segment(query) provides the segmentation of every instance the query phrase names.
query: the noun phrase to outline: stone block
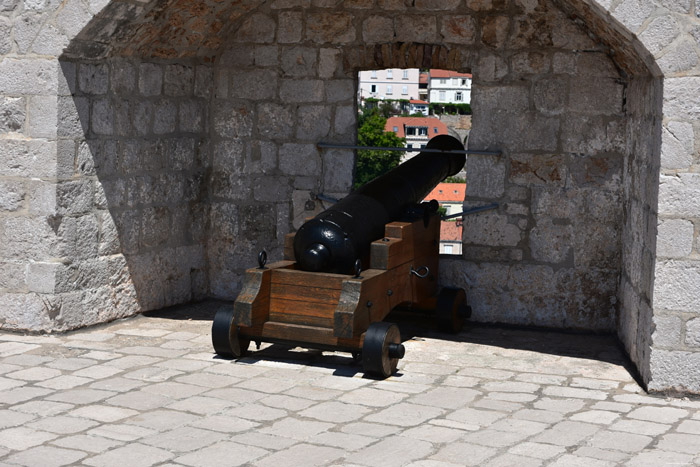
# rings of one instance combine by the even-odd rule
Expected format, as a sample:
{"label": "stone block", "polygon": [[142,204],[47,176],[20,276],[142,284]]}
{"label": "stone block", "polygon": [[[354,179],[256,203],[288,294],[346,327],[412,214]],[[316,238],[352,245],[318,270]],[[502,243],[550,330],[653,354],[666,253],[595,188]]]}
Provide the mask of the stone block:
{"label": "stone block", "polygon": [[306,25],[306,38],[316,43],[346,44],[356,40],[356,34],[355,27],[353,23],[354,15],[347,12],[320,12],[307,14]]}
{"label": "stone block", "polygon": [[340,53],[338,50],[329,48],[321,48],[319,51],[319,59],[318,74],[319,78],[325,79],[334,77],[339,68],[340,58]]}
{"label": "stone block", "polygon": [[514,184],[527,186],[536,185],[563,186],[567,178],[568,170],[565,159],[562,155],[554,154],[513,154],[509,159],[509,182]]}
{"label": "stone block", "polygon": [[27,129],[29,136],[37,138],[55,138],[57,134],[57,115],[58,111],[57,107],[58,103],[56,96],[31,96],[28,100],[27,104],[28,122],[29,124]]}
{"label": "stone block", "polygon": [[574,220],[573,239],[573,244],[574,266],[581,267],[616,268],[620,266],[621,256],[621,227],[617,224],[601,224],[589,219],[583,218]]}
{"label": "stone block", "polygon": [[19,262],[0,261],[0,288],[10,292],[14,291],[19,292],[26,290],[26,277],[27,263]]}
{"label": "stone block", "polygon": [[113,104],[109,98],[100,98],[92,102],[91,123],[92,131],[99,135],[112,135],[114,132],[114,108]]}
{"label": "stone block", "polygon": [[77,215],[86,213],[92,211],[94,196],[94,189],[92,180],[77,180],[61,182],[57,184],[56,193],[56,204],[60,215]]}
{"label": "stone block", "polygon": [[691,38],[685,38],[676,42],[673,47],[668,50],[664,55],[657,59],[657,63],[659,67],[666,76],[672,76],[687,72],[693,69],[700,61],[698,54],[697,44]]}
{"label": "stone block", "polygon": [[661,311],[656,311],[653,317],[653,329],[652,340],[654,348],[669,348],[673,349],[679,347],[681,340],[681,329],[682,321],[678,316],[661,314]]}
{"label": "stone block", "polygon": [[164,94],[167,96],[188,96],[192,95],[194,87],[195,71],[194,67],[178,64],[174,64],[170,65],[166,65],[163,80],[163,84]]}
{"label": "stone block", "polygon": [[280,200],[289,199],[292,191],[290,180],[288,177],[281,177],[266,176],[256,178],[253,182],[253,196],[256,201],[271,202],[275,202]]}
{"label": "stone block", "polygon": [[277,96],[278,80],[276,73],[266,69],[249,71],[238,70],[232,71],[229,75],[229,87],[228,96],[233,98],[250,99],[253,95],[255,100],[273,99]]}
{"label": "stone block", "polygon": [[126,60],[113,60],[110,65],[110,89],[114,94],[133,95],[137,90],[137,79],[136,81],[137,70],[133,64]]}
{"label": "stone block", "polygon": [[324,192],[339,192],[344,193],[349,191],[351,187],[354,167],[354,155],[352,151],[334,150],[327,150],[322,153],[323,159],[323,188]]}
{"label": "stone block", "polygon": [[[564,112],[568,107],[569,95],[569,78],[565,76],[553,76],[540,79],[535,83],[533,91],[533,101],[536,109],[546,115],[558,115]],[[579,110],[574,108],[574,111]]]}
{"label": "stone block", "polygon": [[490,86],[478,87],[473,91],[472,98],[472,105],[478,108],[486,108],[511,112],[526,112],[529,108],[529,99],[530,91],[527,86],[502,85],[500,86]]}
{"label": "stone block", "polygon": [[205,65],[198,65],[195,69],[194,96],[198,97],[207,98],[211,97],[213,90],[213,67]]}
{"label": "stone block", "polygon": [[505,43],[507,39],[510,22],[509,18],[505,16],[497,16],[493,15],[482,18],[481,23],[481,41],[487,46],[496,49],[500,49]]}
{"label": "stone block", "polygon": [[334,132],[339,135],[347,135],[355,131],[356,117],[356,113],[353,106],[336,106],[335,110],[334,127]]}
{"label": "stone block", "polygon": [[160,135],[176,132],[177,112],[177,104],[172,100],[167,100],[160,100],[156,102],[154,106],[153,123],[153,134]]}
{"label": "stone block", "polygon": [[465,245],[469,244],[493,246],[515,246],[519,244],[523,235],[521,229],[516,225],[509,222],[509,216],[492,211],[487,212],[479,213],[465,217],[463,225],[463,241]]}
{"label": "stone block", "polygon": [[250,177],[232,174],[224,170],[217,170],[212,173],[210,183],[212,196],[215,198],[221,198],[229,200],[244,200],[249,199],[252,195],[252,190]]}
{"label": "stone block", "polygon": [[109,88],[109,69],[108,65],[103,63],[99,64],[81,63],[78,68],[78,89],[85,94],[100,95],[106,94]]}
{"label": "stone block", "polygon": [[622,180],[622,173],[623,157],[619,154],[608,154],[610,155],[592,156],[575,155],[571,157],[569,165],[570,180],[574,182],[578,187],[588,187],[592,188],[617,189],[621,186]]}
{"label": "stone block", "polygon": [[295,120],[294,114],[292,108],[286,105],[275,103],[263,103],[258,105],[258,110],[257,114],[258,118],[257,124],[258,132],[261,136],[275,140],[283,140],[289,138],[299,120]]}
{"label": "stone block", "polygon": [[286,79],[281,82],[280,99],[286,102],[293,103],[313,103],[322,102],[325,96],[324,82],[320,80],[296,80]]}
{"label": "stone block", "polygon": [[[3,328],[10,330],[24,330],[37,331],[53,329],[53,323],[49,320],[57,315],[56,302],[53,296],[40,296],[37,294],[31,294],[23,293],[17,294],[5,293],[0,295],[0,306],[3,310]],[[37,434],[34,432],[23,434],[29,438]]]}
{"label": "stone block", "polygon": [[0,142],[0,176],[51,178],[56,176],[56,150],[57,146],[55,141],[38,140],[17,140],[5,139]]}
{"label": "stone block", "polygon": [[362,26],[362,35],[363,39],[366,44],[391,42],[393,39],[393,18],[387,17],[385,16],[373,15],[364,20]]}
{"label": "stone block", "polygon": [[170,210],[166,207],[153,207],[146,208],[141,211],[140,219],[141,223],[140,229],[140,247],[144,249],[157,248],[163,246],[168,242],[170,229]]}
{"label": "stone block", "polygon": [[694,318],[686,322],[685,329],[685,344],[689,346],[696,347],[700,347],[700,318]]}
{"label": "stone block", "polygon": [[513,72],[520,75],[535,74],[542,74],[548,72],[551,68],[551,58],[550,56],[538,51],[532,51],[517,53],[511,57],[511,68]]}
{"label": "stone block", "polygon": [[657,255],[662,258],[682,258],[690,255],[693,247],[694,231],[694,227],[693,223],[687,220],[679,219],[661,219],[658,226],[657,245]]}
{"label": "stone block", "polygon": [[156,96],[161,94],[163,86],[163,70],[161,66],[151,63],[141,63],[139,66],[139,72],[138,87],[141,94],[145,96]]}
{"label": "stone block", "polygon": [[56,198],[57,192],[57,186],[55,182],[32,181],[27,185],[29,193],[29,213],[32,215],[47,216],[56,214],[57,202]]}
{"label": "stone block", "polygon": [[639,35],[640,39],[652,54],[656,55],[675,40],[680,33],[679,24],[672,15],[663,15],[653,19],[644,30]]}
{"label": "stone block", "polygon": [[0,64],[0,94],[7,95],[15,95],[19,94],[30,95],[45,95],[58,93],[58,61],[51,59],[27,58],[15,59],[17,58],[5,58]]}
{"label": "stone block", "polygon": [[331,80],[326,83],[326,102],[352,102],[355,97],[355,86],[353,80]]}
{"label": "stone block", "polygon": [[323,106],[310,105],[306,106],[299,106],[297,114],[296,136],[297,140],[317,142],[327,136],[330,130],[331,116],[331,110],[329,106]]}
{"label": "stone block", "polygon": [[4,211],[11,212],[20,210],[24,208],[27,191],[24,183],[17,181],[0,181],[0,211]]}
{"label": "stone block", "polygon": [[284,145],[280,148],[279,155],[279,166],[283,173],[291,175],[299,175],[316,174],[320,175],[321,163],[320,156],[315,144],[303,144],[289,143]]}
{"label": "stone block", "polygon": [[651,376],[648,385],[650,391],[665,391],[674,390],[681,391],[700,392],[700,374],[697,370],[700,366],[700,352],[675,351],[671,350],[660,350],[652,348],[650,360],[650,370]]}
{"label": "stone block", "polygon": [[535,112],[512,113],[504,110],[496,110],[485,120],[483,115],[478,121],[475,117],[469,140],[469,148],[483,150],[491,149],[496,150],[504,150],[508,148],[514,151],[523,152],[536,151],[555,152],[558,148],[558,137],[561,121],[557,118],[543,116]]}
{"label": "stone block", "polygon": [[2,96],[0,99],[0,132],[4,133],[11,132],[22,132],[24,127],[27,115],[26,108],[26,99],[23,97],[12,97]]}
{"label": "stone block", "polygon": [[671,121],[663,128],[661,152],[661,167],[664,169],[688,169],[693,163],[695,141],[692,123],[686,122]]}
{"label": "stone block", "polygon": [[289,47],[282,50],[282,58],[280,64],[283,76],[288,77],[295,77],[314,76],[316,73],[316,69],[318,57],[318,53],[316,48],[306,47]]}
{"label": "stone block", "polygon": [[529,237],[529,245],[532,258],[536,260],[551,263],[561,263],[566,261],[572,252],[573,238],[573,227],[570,225],[555,223],[552,219],[542,218],[537,220],[536,226],[531,231]]}
{"label": "stone block", "polygon": [[29,291],[40,293],[55,293],[56,279],[56,274],[58,269],[63,267],[62,263],[50,262],[31,262],[27,268],[27,286]]}
{"label": "stone block", "polygon": [[57,105],[58,106],[57,113],[57,135],[60,137],[84,137],[88,130],[90,123],[90,99],[83,97],[59,97]]}
{"label": "stone block", "polygon": [[694,173],[680,173],[675,175],[661,175],[658,198],[659,202],[658,210],[660,215],[664,215],[688,217],[700,217],[700,174]]}
{"label": "stone block", "polygon": [[453,15],[442,18],[440,32],[442,37],[445,42],[450,43],[469,45],[474,44],[477,32],[475,19],[471,16],[461,15]]}
{"label": "stone block", "polygon": [[278,19],[278,24],[277,41],[280,43],[297,43],[301,41],[303,26],[302,27],[303,17],[301,12],[293,11],[280,12]]}
{"label": "stone block", "polygon": [[468,156],[465,164],[467,176],[466,196],[469,197],[494,199],[503,196],[505,187],[505,163],[501,157],[493,156]]}
{"label": "stone block", "polygon": [[502,57],[492,54],[494,55],[483,53],[479,58],[476,70],[476,76],[478,76],[485,82],[491,82],[498,81],[508,74],[508,65]]}
{"label": "stone block", "polygon": [[0,219],[0,241],[3,246],[3,259],[8,260],[37,260],[42,261],[58,255],[58,240],[55,219],[50,217],[6,217]]}
{"label": "stone block", "polygon": [[684,120],[696,120],[700,119],[700,106],[697,105],[696,98],[697,94],[696,90],[700,88],[700,77],[680,77],[678,78],[666,78],[664,81],[664,101],[663,106],[664,116],[668,118]]}
{"label": "stone block", "polygon": [[681,310],[690,313],[700,313],[700,296],[697,292],[700,286],[700,262],[694,261],[657,261],[656,266],[656,276],[654,292],[654,307],[672,310]]}
{"label": "stone block", "polygon": [[179,127],[180,131],[192,133],[202,133],[204,126],[204,110],[202,102],[195,100],[188,100],[180,103],[179,108]]}
{"label": "stone block", "polygon": [[261,13],[256,13],[250,15],[238,28],[233,38],[238,42],[265,43],[272,43],[275,37],[276,23],[272,17]]}
{"label": "stone block", "polygon": [[252,134],[255,111],[250,105],[242,103],[233,103],[226,105],[215,106],[212,117],[213,121],[214,129],[217,135],[226,138],[237,138],[249,136]]}

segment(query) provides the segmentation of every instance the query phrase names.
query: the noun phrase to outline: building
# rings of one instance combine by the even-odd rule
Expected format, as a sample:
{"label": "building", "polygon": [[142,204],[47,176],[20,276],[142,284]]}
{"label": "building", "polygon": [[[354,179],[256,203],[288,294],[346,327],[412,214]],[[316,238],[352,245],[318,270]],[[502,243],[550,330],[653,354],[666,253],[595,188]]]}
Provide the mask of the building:
{"label": "building", "polygon": [[409,102],[409,110],[410,114],[422,113],[423,115],[428,116],[429,114],[429,104],[427,101],[415,99],[411,99]]}
{"label": "building", "polygon": [[[450,215],[459,213],[463,211],[463,203],[465,199],[466,189],[466,183],[440,183],[426,196],[425,201],[436,200],[445,210],[445,215]],[[463,223],[461,218],[454,219],[441,222],[439,254],[447,254],[462,255],[462,237]]]}
{"label": "building", "polygon": [[431,138],[438,135],[448,134],[447,126],[443,122],[436,118],[426,117],[390,117],[387,121],[385,128],[385,132],[394,132],[398,137],[406,139],[406,147],[416,149],[416,152],[406,152],[400,161],[404,162],[418,154],[420,149],[424,147]]}
{"label": "building", "polygon": [[396,100],[403,99],[407,100],[419,98],[419,71],[417,68],[405,69],[396,69],[391,69],[364,71],[359,72],[358,100],[361,104],[364,99],[370,98],[384,100]]}
{"label": "building", "polygon": [[465,73],[459,73],[447,70],[435,69],[431,69],[429,74],[428,95],[429,103],[463,104],[470,104],[472,75]]}
{"label": "building", "polygon": [[428,96],[429,72],[420,72],[419,79],[419,99],[426,101],[428,100]]}

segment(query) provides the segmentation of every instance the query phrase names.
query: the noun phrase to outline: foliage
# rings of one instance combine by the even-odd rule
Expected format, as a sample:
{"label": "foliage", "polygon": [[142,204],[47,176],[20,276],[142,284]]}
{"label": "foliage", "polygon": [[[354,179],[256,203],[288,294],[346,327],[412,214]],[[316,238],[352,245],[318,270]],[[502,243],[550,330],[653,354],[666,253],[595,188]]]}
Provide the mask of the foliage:
{"label": "foliage", "polygon": [[465,183],[466,181],[465,179],[457,176],[449,176],[442,182],[445,183]]}
{"label": "foliage", "polygon": [[430,113],[437,115],[447,114],[454,115],[471,115],[471,108],[470,104],[453,104],[433,103],[429,104]]}
{"label": "foliage", "polygon": [[[397,137],[395,133],[384,131],[387,119],[379,108],[368,109],[366,106],[358,117],[358,145],[363,146],[388,147],[404,147],[405,139]],[[401,158],[401,152],[395,151],[380,151],[358,150],[358,156],[355,174],[354,190],[359,188],[375,178],[398,166]]]}
{"label": "foliage", "polygon": [[443,217],[447,215],[447,208],[443,206],[439,206],[437,212],[440,217]]}

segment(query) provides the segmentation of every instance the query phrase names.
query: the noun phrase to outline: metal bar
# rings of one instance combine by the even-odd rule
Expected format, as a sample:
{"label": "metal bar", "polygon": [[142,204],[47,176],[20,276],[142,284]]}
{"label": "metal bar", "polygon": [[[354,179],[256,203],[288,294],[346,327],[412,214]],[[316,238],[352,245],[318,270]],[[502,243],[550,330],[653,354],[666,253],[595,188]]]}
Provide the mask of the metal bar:
{"label": "metal bar", "polygon": [[481,206],[474,207],[466,210],[460,213],[454,214],[447,216],[441,217],[441,220],[446,220],[454,218],[461,217],[472,214],[489,210],[495,209],[499,207],[499,203],[492,203],[492,204]]}
{"label": "metal bar", "polygon": [[333,203],[337,203],[339,200],[335,198],[320,193],[315,195],[317,199],[328,202]]}
{"label": "metal bar", "polygon": [[422,148],[423,149],[411,148],[385,147],[362,146],[350,145],[345,145],[320,142],[316,146],[322,149],[349,149],[372,150],[407,152],[417,152],[440,153],[453,153],[460,154],[479,155],[500,156],[501,152],[491,151],[465,150],[446,150]]}

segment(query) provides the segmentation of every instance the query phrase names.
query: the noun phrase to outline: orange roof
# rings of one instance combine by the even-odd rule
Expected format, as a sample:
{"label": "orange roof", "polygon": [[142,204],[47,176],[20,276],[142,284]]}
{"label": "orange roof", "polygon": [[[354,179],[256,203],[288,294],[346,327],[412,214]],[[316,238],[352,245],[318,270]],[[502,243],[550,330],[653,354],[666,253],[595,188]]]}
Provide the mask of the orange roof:
{"label": "orange roof", "polygon": [[421,72],[419,76],[419,83],[422,84],[427,84],[428,82],[429,76],[427,72]]}
{"label": "orange roof", "polygon": [[414,104],[418,104],[429,105],[429,103],[427,101],[415,99],[411,99],[410,98],[409,103]]}
{"label": "orange roof", "polygon": [[[406,136],[405,131],[405,127],[428,127],[428,137],[431,138],[438,135],[448,134],[447,126],[443,122],[436,118],[424,117],[390,117],[387,121],[385,127],[385,132],[394,132],[394,127],[397,127],[396,135],[402,138]],[[437,133],[435,130],[437,127]]]}
{"label": "orange roof", "polygon": [[430,69],[430,78],[448,78],[457,77],[468,78],[472,78],[472,74],[464,73],[460,73],[448,70],[436,69]]}
{"label": "orange roof", "polygon": [[456,202],[461,203],[465,200],[466,184],[464,183],[440,183],[424,198],[428,201],[434,199],[440,203],[449,202]]}
{"label": "orange roof", "polygon": [[440,236],[440,241],[453,241],[462,242],[462,231],[463,229],[462,224],[454,221],[441,221]]}

